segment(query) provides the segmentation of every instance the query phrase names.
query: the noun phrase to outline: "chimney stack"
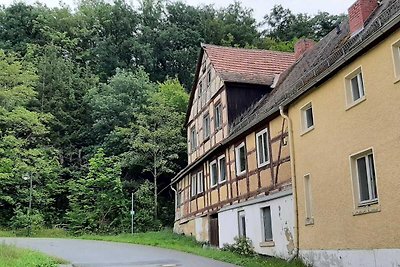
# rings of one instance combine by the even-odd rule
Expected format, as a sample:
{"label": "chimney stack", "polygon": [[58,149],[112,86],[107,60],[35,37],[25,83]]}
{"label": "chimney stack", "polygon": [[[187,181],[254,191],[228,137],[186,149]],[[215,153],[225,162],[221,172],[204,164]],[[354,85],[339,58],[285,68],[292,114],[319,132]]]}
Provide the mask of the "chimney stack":
{"label": "chimney stack", "polygon": [[297,60],[307,51],[313,47],[314,47],[315,43],[313,40],[309,39],[301,39],[295,44],[294,48],[295,52],[295,59]]}
{"label": "chimney stack", "polygon": [[378,6],[378,1],[376,0],[357,0],[348,10],[349,15],[350,31],[351,35],[354,35],[361,31],[364,27],[365,23],[371,15],[373,12]]}

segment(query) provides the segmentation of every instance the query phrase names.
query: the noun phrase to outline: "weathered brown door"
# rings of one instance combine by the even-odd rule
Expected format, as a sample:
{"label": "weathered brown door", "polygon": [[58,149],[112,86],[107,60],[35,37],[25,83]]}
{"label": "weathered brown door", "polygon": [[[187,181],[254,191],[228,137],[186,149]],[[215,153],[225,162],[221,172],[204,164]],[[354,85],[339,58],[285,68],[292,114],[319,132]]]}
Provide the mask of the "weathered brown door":
{"label": "weathered brown door", "polygon": [[210,237],[210,245],[218,247],[219,245],[219,240],[218,219],[218,215],[216,214],[210,216],[210,227],[209,231]]}

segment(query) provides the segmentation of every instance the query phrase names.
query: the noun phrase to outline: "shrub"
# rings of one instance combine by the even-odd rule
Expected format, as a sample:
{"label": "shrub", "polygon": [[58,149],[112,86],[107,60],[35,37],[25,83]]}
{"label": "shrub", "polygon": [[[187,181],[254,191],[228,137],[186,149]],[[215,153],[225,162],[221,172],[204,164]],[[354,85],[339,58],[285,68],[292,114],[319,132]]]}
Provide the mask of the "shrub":
{"label": "shrub", "polygon": [[234,238],[235,242],[234,244],[224,244],[222,250],[226,251],[230,251],[238,254],[248,256],[252,256],[256,254],[252,245],[252,240],[246,237],[236,237]]}
{"label": "shrub", "polygon": [[[43,215],[37,211],[36,210],[32,210],[31,214],[29,216],[19,207],[18,206],[15,210],[15,214],[11,219],[11,227],[15,230],[21,230],[23,229],[28,231],[29,229],[33,232],[34,232],[44,227],[44,222]],[[25,233],[21,233],[26,236],[29,232]]]}

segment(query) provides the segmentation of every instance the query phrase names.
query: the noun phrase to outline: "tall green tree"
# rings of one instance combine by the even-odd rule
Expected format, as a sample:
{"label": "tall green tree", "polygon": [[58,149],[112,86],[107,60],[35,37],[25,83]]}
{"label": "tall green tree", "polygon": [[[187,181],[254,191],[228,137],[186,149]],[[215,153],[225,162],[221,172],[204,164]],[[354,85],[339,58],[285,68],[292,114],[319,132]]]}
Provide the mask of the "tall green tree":
{"label": "tall green tree", "polygon": [[70,197],[71,208],[67,215],[71,230],[75,233],[94,232],[109,233],[115,230],[123,231],[124,221],[128,216],[127,202],[123,193],[121,178],[121,169],[119,159],[115,157],[106,157],[103,150],[99,149],[95,155],[89,161],[89,172],[86,177],[82,177],[76,181],[70,183],[72,190]]}
{"label": "tall green tree", "polygon": [[34,186],[33,195],[33,208],[41,213],[45,214],[46,222],[51,223],[56,221],[57,211],[53,207],[62,187],[59,178],[60,168],[56,150],[50,146],[48,123],[53,119],[50,114],[42,113],[29,110],[28,104],[35,100],[37,94],[34,89],[38,79],[35,68],[30,64],[21,61],[13,55],[0,50],[0,208],[1,223],[9,222],[15,211],[18,207],[28,207],[29,185],[21,178],[26,174],[32,176]]}

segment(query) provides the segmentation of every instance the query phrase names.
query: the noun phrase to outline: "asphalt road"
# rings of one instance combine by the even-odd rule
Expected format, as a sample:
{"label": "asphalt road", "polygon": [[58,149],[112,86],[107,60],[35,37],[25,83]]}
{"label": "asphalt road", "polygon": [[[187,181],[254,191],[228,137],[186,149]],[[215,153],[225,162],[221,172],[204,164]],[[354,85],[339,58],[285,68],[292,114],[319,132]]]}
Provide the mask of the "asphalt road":
{"label": "asphalt road", "polygon": [[50,255],[62,258],[68,261],[75,267],[136,267],[140,266],[147,267],[173,267],[177,266],[198,267],[233,267],[233,265],[181,252],[153,247],[129,244],[86,240],[34,238],[0,238],[0,242],[40,251]]}

